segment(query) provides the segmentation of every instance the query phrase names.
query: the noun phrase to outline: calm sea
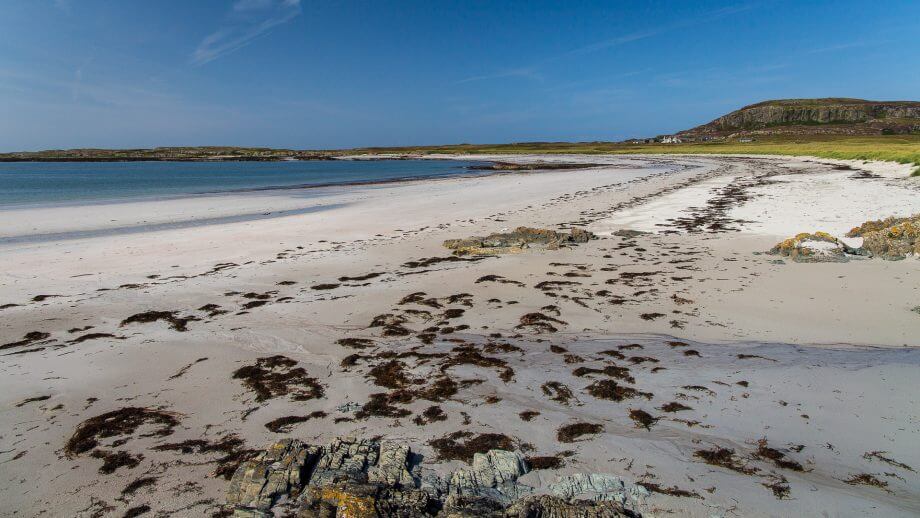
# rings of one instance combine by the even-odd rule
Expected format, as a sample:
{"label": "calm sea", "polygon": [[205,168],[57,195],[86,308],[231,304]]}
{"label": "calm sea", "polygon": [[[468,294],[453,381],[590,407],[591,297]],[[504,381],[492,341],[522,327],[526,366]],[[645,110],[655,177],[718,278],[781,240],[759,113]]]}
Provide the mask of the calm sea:
{"label": "calm sea", "polygon": [[352,161],[331,161],[267,162],[125,162],[103,163],[0,163],[0,207],[93,203],[144,198],[156,198],[236,191],[352,184],[487,173],[483,171],[471,171],[466,167],[482,163],[447,160],[408,160]]}

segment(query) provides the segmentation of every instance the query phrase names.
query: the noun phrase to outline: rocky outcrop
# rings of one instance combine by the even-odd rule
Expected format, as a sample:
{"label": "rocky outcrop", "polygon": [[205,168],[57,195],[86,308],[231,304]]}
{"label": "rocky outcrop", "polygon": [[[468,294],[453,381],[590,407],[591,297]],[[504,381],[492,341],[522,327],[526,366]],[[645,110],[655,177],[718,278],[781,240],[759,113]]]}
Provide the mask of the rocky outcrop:
{"label": "rocky outcrop", "polygon": [[852,229],[848,232],[847,237],[863,237],[862,249],[873,256],[888,260],[901,260],[909,256],[920,257],[920,213],[912,216],[900,218],[891,217],[881,220],[870,221]]}
{"label": "rocky outcrop", "polygon": [[561,478],[546,491],[538,491],[518,480],[531,470],[518,452],[495,450],[476,454],[468,467],[459,468],[445,478],[429,470],[425,474],[408,445],[402,442],[343,438],[323,447],[306,444],[296,439],[284,439],[271,445],[263,452],[241,465],[233,475],[226,497],[227,509],[237,517],[259,518],[276,516],[361,518],[366,517],[422,518],[426,517],[475,518],[504,517],[589,518],[639,516],[633,507],[647,492],[640,486],[629,487],[619,478],[609,475],[573,475]]}
{"label": "rocky outcrop", "polygon": [[838,239],[824,232],[802,233],[778,243],[767,253],[786,256],[797,262],[845,262],[852,258],[863,257],[875,257],[887,260],[902,260],[908,257],[920,257],[920,213],[907,217],[891,217],[879,220],[868,221],[850,230],[845,236],[852,238],[862,238],[862,244],[857,248],[850,247]]}
{"label": "rocky outcrop", "polygon": [[851,248],[829,234],[820,231],[813,233],[800,233],[775,245],[768,253],[788,257],[797,262],[809,263],[820,262],[847,262],[851,256],[863,255],[859,250]]}
{"label": "rocky outcrop", "polygon": [[597,237],[592,233],[581,229],[574,228],[568,234],[557,232],[552,230],[527,227],[519,227],[510,232],[494,233],[484,237],[473,237],[462,239],[453,239],[444,241],[444,246],[453,250],[455,254],[465,255],[469,254],[478,255],[485,255],[520,252],[526,249],[538,249],[553,250],[563,247],[587,242]]}
{"label": "rocky outcrop", "polygon": [[[821,99],[791,99],[767,101],[747,106],[720,117],[706,124],[680,133],[687,136],[702,135],[727,135],[737,133],[851,133],[855,134],[906,133],[920,129],[920,102],[896,101],[868,101],[859,99],[825,98]],[[832,128],[821,129],[828,126]]]}

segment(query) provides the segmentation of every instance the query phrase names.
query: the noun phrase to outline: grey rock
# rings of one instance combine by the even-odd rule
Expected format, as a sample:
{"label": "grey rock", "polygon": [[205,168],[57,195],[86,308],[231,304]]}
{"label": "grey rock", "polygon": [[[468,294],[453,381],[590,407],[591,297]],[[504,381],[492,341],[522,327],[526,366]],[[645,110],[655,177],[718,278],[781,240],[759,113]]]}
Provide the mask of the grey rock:
{"label": "grey rock", "polygon": [[398,488],[405,487],[416,487],[416,482],[408,468],[410,451],[408,444],[394,441],[382,441],[379,447],[379,456],[377,464],[368,470],[368,481]]}
{"label": "grey rock", "polygon": [[583,499],[595,501],[615,501],[621,504],[631,501],[636,501],[649,494],[647,489],[639,485],[627,486],[623,480],[613,475],[576,473],[576,474],[560,477],[558,481],[550,485],[550,491],[555,495],[567,500],[578,499]]}
{"label": "grey rock", "polygon": [[379,443],[370,440],[351,438],[340,438],[334,440],[329,446],[324,449],[323,454],[316,464],[309,483],[315,486],[331,485],[343,481],[362,483],[368,480],[368,470],[377,464],[379,456]]}
{"label": "grey rock", "polygon": [[474,254],[495,254],[513,252],[533,248],[537,249],[554,250],[564,246],[587,242],[597,237],[593,233],[577,228],[571,229],[569,234],[557,232],[553,230],[525,227],[519,227],[510,232],[494,233],[484,237],[473,237],[461,239],[453,239],[444,241],[443,246],[455,250],[455,253]]}
{"label": "grey rock", "polygon": [[228,504],[259,510],[268,509],[280,498],[303,486],[305,473],[320,454],[321,448],[305,444],[295,439],[284,439],[273,444],[254,458],[240,465],[232,476],[226,499]]}
{"label": "grey rock", "polygon": [[523,495],[532,492],[532,488],[517,483],[517,479],[529,471],[524,459],[519,453],[501,450],[490,450],[486,454],[476,453],[470,468],[460,468],[453,472],[450,478],[449,489],[450,494],[473,496],[487,496],[500,501],[508,502]]}
{"label": "grey rock", "polygon": [[570,502],[556,496],[548,495],[536,495],[523,498],[515,502],[505,510],[504,517],[510,518],[612,518],[636,516],[636,514],[628,510],[620,503],[609,501],[590,501],[578,500]]}
{"label": "grey rock", "polygon": [[352,438],[338,438],[326,447],[311,446],[294,439],[280,440],[238,468],[231,481],[226,500],[238,518],[264,518],[276,516],[296,516],[300,518],[374,517],[425,518],[432,517],[469,518],[600,518],[639,515],[626,508],[648,492],[640,486],[628,486],[620,479],[611,475],[579,474],[563,477],[549,487],[554,495],[533,495],[535,489],[517,480],[530,471],[521,453],[499,450],[475,455],[470,466],[457,469],[447,477],[439,477],[432,471],[412,467],[412,453],[407,443],[396,441],[380,441]]}

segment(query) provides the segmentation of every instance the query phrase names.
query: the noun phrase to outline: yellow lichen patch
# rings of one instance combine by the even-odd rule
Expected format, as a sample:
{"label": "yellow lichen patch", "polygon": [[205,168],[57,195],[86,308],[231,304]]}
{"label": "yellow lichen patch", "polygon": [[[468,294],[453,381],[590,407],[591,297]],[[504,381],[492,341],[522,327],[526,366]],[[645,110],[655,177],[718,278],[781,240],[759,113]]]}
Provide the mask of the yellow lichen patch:
{"label": "yellow lichen patch", "polygon": [[375,502],[373,498],[368,496],[359,496],[337,488],[331,487],[325,487],[320,490],[319,498],[323,501],[336,506],[337,511],[336,516],[339,518],[372,518],[376,516]]}
{"label": "yellow lichen patch", "polygon": [[774,254],[789,255],[794,251],[803,255],[808,255],[812,253],[811,249],[801,247],[802,243],[808,241],[821,241],[835,243],[837,242],[836,238],[825,232],[821,231],[817,231],[813,233],[800,233],[779,243],[773,247],[770,252]]}

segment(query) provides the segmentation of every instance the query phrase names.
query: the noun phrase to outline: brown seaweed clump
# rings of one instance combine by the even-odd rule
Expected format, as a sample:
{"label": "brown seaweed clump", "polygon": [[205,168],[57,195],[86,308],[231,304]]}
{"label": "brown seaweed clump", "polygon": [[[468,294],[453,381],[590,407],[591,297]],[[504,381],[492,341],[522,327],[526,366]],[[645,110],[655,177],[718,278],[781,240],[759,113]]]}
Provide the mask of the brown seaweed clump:
{"label": "brown seaweed clump", "polygon": [[637,427],[641,427],[650,430],[652,425],[654,425],[660,418],[655,417],[643,410],[639,409],[631,409],[629,412],[629,417],[636,423]]}
{"label": "brown seaweed clump", "polygon": [[758,442],[758,449],[755,455],[761,458],[771,460],[778,467],[800,472],[804,471],[803,466],[798,462],[786,459],[786,454],[769,446],[766,438],[761,438]]}
{"label": "brown seaweed clump", "polygon": [[725,468],[740,473],[747,475],[752,475],[758,472],[757,468],[748,467],[745,461],[735,454],[734,449],[716,447],[710,450],[699,450],[694,453],[694,456],[699,458],[708,464]]}
{"label": "brown seaweed clump", "polygon": [[569,401],[573,398],[573,394],[570,389],[570,388],[560,382],[552,381],[542,384],[541,389],[544,394],[552,400],[565,405],[568,405]]}
{"label": "brown seaweed clump", "polygon": [[848,484],[853,485],[864,485],[881,488],[887,490],[888,482],[879,479],[874,475],[867,473],[863,473],[861,474],[854,474],[848,479],[843,481]]}
{"label": "brown seaweed clump", "polygon": [[670,402],[659,408],[663,411],[671,413],[676,412],[688,410],[692,410],[692,407],[687,406],[682,404],[678,402]]}
{"label": "brown seaweed clump", "polygon": [[468,463],[472,462],[475,453],[485,453],[493,449],[514,451],[517,441],[505,435],[494,433],[486,433],[475,435],[470,432],[458,431],[434,440],[429,443],[435,451],[439,461],[460,460]]}
{"label": "brown seaweed clump", "polygon": [[279,397],[289,395],[296,401],[304,401],[324,397],[324,390],[317,380],[308,376],[306,370],[302,367],[295,367],[296,361],[281,355],[258,358],[255,364],[237,369],[233,374],[233,378],[241,380],[246,387],[256,393],[256,401],[260,402]]}
{"label": "brown seaweed clump", "polygon": [[103,463],[98,470],[99,473],[107,475],[113,473],[122,467],[131,468],[138,466],[144,457],[142,454],[133,455],[124,451],[108,451],[100,449],[96,449],[91,453],[91,457],[103,460]]}
{"label": "brown seaweed clump", "polygon": [[525,458],[527,463],[532,470],[550,470],[562,468],[565,464],[565,458],[561,455],[556,455],[552,456],[533,456]]}
{"label": "brown seaweed clump", "polygon": [[656,483],[641,481],[638,483],[649,491],[655,493],[664,494],[670,496],[690,498],[703,498],[702,496],[695,492],[682,489],[675,486],[668,487],[664,487]]}
{"label": "brown seaweed clump", "polygon": [[355,419],[366,419],[370,417],[385,417],[397,419],[411,415],[409,410],[395,406],[394,403],[408,403],[404,400],[400,400],[400,393],[376,393],[370,395],[368,402],[363,405],[355,414]]}
{"label": "brown seaweed clump", "polygon": [[574,424],[565,425],[558,429],[557,434],[557,441],[565,443],[572,443],[584,436],[597,434],[603,432],[604,428],[601,424],[588,423],[584,422],[572,423]]}
{"label": "brown seaweed clump", "polygon": [[159,445],[152,449],[159,451],[172,451],[187,455],[195,454],[202,455],[210,454],[219,456],[213,461],[217,466],[213,472],[214,476],[229,480],[240,464],[252,458],[259,453],[259,450],[247,449],[244,441],[234,434],[228,434],[214,442],[202,439],[192,439],[176,443],[170,443]]}
{"label": "brown seaweed clump", "polygon": [[546,315],[538,312],[534,312],[523,315],[520,319],[520,324],[515,328],[520,329],[529,328],[534,331],[539,332],[557,332],[558,330],[553,324],[567,325],[567,323],[558,319]]}
{"label": "brown seaweed clump", "polygon": [[296,425],[313,419],[326,417],[327,416],[326,412],[320,411],[315,411],[310,414],[303,416],[286,416],[275,419],[265,424],[265,427],[269,430],[275,433],[288,433]]}
{"label": "brown seaweed clump", "polygon": [[64,446],[64,453],[69,456],[76,456],[87,452],[99,446],[100,439],[128,436],[134,434],[137,429],[145,425],[156,426],[156,429],[141,436],[144,437],[164,437],[172,434],[174,427],[179,425],[178,414],[140,407],[128,407],[108,412],[88,419],[79,424]]}
{"label": "brown seaweed clump", "polygon": [[369,347],[373,345],[374,341],[370,339],[360,338],[343,338],[336,341],[336,344],[345,347],[356,349],[364,349]]}
{"label": "brown seaweed clump", "polygon": [[638,397],[643,397],[650,400],[653,396],[651,393],[645,392],[617,383],[616,381],[606,379],[596,381],[587,387],[586,391],[595,398],[608,400],[618,402]]}
{"label": "brown seaweed clump", "polygon": [[201,319],[193,316],[177,317],[178,311],[148,311],[133,315],[125,319],[120,324],[121,328],[129,324],[136,323],[150,323],[158,321],[166,321],[172,329],[181,332],[187,331],[187,324],[192,321],[197,321]]}

